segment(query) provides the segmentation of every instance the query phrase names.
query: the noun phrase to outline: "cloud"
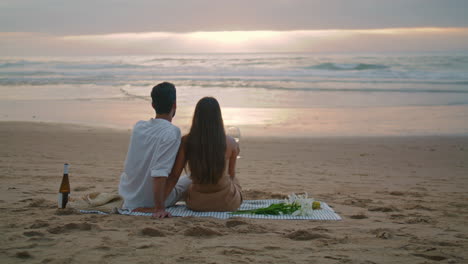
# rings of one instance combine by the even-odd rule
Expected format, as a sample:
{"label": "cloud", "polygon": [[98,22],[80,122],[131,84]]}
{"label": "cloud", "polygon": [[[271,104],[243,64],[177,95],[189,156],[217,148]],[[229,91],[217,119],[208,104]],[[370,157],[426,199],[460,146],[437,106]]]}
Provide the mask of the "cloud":
{"label": "cloud", "polygon": [[418,27],[468,27],[468,17],[465,12],[468,8],[468,1],[464,0],[307,0],[237,0],[233,1],[223,0],[216,1],[210,0],[98,0],[65,1],[61,0],[1,0],[0,5],[0,32],[39,32],[51,34],[66,35],[100,34],[126,32],[183,32],[206,31],[247,31],[262,30],[281,31],[331,29],[354,29]]}

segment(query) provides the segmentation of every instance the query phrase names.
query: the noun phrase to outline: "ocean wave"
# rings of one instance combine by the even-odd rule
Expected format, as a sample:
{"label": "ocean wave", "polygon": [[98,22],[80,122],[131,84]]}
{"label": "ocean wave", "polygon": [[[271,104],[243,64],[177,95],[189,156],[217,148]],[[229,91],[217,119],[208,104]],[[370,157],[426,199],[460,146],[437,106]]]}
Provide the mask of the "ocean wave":
{"label": "ocean wave", "polygon": [[33,61],[21,60],[17,60],[19,61],[9,61],[0,63],[0,68],[5,68],[18,67],[22,67],[26,66],[35,65],[41,64],[41,62]]}
{"label": "ocean wave", "polygon": [[293,90],[298,91],[321,92],[349,92],[372,93],[438,93],[443,94],[441,93],[462,94],[468,94],[468,90],[446,89],[421,89],[407,88],[409,89],[399,88],[395,89],[389,88],[297,88],[275,87],[269,87],[263,89],[270,90],[286,90],[290,91]]}
{"label": "ocean wave", "polygon": [[54,65],[58,68],[63,69],[75,69],[90,70],[111,69],[132,69],[143,68],[147,68],[147,66],[134,64],[130,64],[110,63],[103,63],[101,64],[58,64]]}
{"label": "ocean wave", "polygon": [[284,89],[292,89],[299,86],[307,87],[316,86],[335,86],[342,87],[343,85],[350,86],[363,86],[363,90],[371,87],[368,86],[395,86],[406,87],[427,85],[430,86],[445,86],[444,88],[453,87],[451,88],[460,87],[467,88],[468,84],[468,80],[443,80],[385,79],[357,79],[337,78],[333,79],[323,78],[289,78],[285,76],[274,76],[266,78],[261,78],[261,76],[245,76],[239,77],[194,75],[190,76],[179,76],[175,75],[167,76],[153,73],[152,76],[144,75],[125,75],[105,73],[89,74],[81,74],[62,72],[37,71],[29,72],[0,72],[0,85],[18,86],[19,85],[33,85],[37,86],[54,84],[58,85],[63,84],[102,84],[118,86],[124,83],[130,84],[134,86],[148,86],[165,79],[168,79],[177,84],[205,87],[232,88],[250,88],[254,89],[260,87],[277,87],[288,86]]}
{"label": "ocean wave", "polygon": [[[255,87],[247,86],[230,86],[208,85],[201,86],[194,84],[192,85],[188,85],[187,87],[195,89],[208,89],[212,88],[233,89],[248,90],[246,89],[267,90],[271,91],[278,90],[288,91],[295,92],[328,92],[351,93],[409,93],[413,94],[418,93],[447,94],[468,94],[468,89],[448,89],[426,88],[325,88],[303,87],[283,87],[279,86],[275,87],[270,86],[266,87],[259,86]],[[132,97],[142,97],[132,93],[124,88],[120,88],[120,90],[125,96]],[[128,85],[127,83],[126,87],[143,87],[140,85]]]}
{"label": "ocean wave", "polygon": [[149,59],[144,62],[159,62],[170,61],[191,62],[201,62],[212,61],[237,62],[242,61],[249,62],[278,61],[282,62],[286,60],[289,61],[294,61],[307,59],[307,57],[301,56],[291,57],[287,56],[259,57],[250,58],[245,56],[245,53],[243,57],[225,57],[221,55],[221,57],[212,56],[208,55],[207,57],[197,56],[191,57],[160,57]]}
{"label": "ocean wave", "polygon": [[147,101],[152,101],[147,97],[149,96],[144,96],[132,93],[127,90],[123,88],[118,89],[120,90],[120,91],[124,96],[136,99],[139,99]]}
{"label": "ocean wave", "polygon": [[[293,83],[304,84],[312,84],[316,85],[325,84],[345,84],[366,85],[371,84],[376,85],[387,84],[391,85],[395,84],[408,85],[444,85],[463,86],[468,85],[468,81],[455,81],[421,80],[387,80],[377,79],[373,80],[347,79],[311,79],[289,78],[254,78],[250,77],[246,78],[233,78],[229,77],[225,78],[207,78],[190,76],[192,77],[172,77],[171,79],[175,81],[190,81],[198,86],[217,87],[223,87],[232,88],[233,83],[239,82],[241,87],[250,87],[255,88],[259,86],[259,83],[269,82],[270,83],[280,83],[278,82],[293,84]],[[220,85],[220,82],[225,84]]]}
{"label": "ocean wave", "polygon": [[20,60],[16,61],[8,61],[0,63],[0,69],[17,68],[23,68],[31,66],[38,66],[46,68],[62,69],[71,70],[75,69],[78,70],[84,70],[117,69],[133,69],[146,68],[149,66],[143,65],[135,64],[119,62],[97,62],[89,61],[91,62],[83,61],[37,61]]}
{"label": "ocean wave", "polygon": [[328,62],[326,63],[321,63],[321,64],[304,67],[304,69],[309,69],[330,70],[341,71],[352,70],[369,70],[386,69],[390,66],[379,64],[355,63],[345,63],[347,64],[333,63]]}
{"label": "ocean wave", "polygon": [[118,79],[111,75],[107,76],[87,77],[58,78],[23,78],[19,74],[17,78],[0,78],[0,85],[7,86],[13,86],[30,85],[35,86],[54,85],[87,84],[91,85],[98,84],[115,85],[119,84]]}
{"label": "ocean wave", "polygon": [[63,75],[63,73],[50,71],[14,71],[6,72],[0,71],[0,76],[20,76],[24,77],[31,76],[44,76],[59,75]]}
{"label": "ocean wave", "polygon": [[203,58],[176,58],[168,57],[164,57],[162,58],[156,58],[143,61],[144,63],[159,62],[174,62],[174,61],[183,63],[196,62],[204,62],[208,60],[209,59]]}

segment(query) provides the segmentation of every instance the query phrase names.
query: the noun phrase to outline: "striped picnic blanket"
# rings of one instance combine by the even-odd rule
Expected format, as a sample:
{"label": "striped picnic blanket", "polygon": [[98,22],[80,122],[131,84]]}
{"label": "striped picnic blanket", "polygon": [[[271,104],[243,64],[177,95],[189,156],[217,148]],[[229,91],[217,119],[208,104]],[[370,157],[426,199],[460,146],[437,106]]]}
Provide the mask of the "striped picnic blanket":
{"label": "striped picnic blanket", "polygon": [[[233,217],[240,217],[262,219],[294,220],[341,220],[341,217],[328,205],[324,202],[321,202],[321,209],[317,210],[314,210],[312,216],[273,215],[265,215],[243,214],[233,214],[229,212],[198,212],[190,210],[184,205],[179,204],[166,209],[169,212],[174,216],[185,217],[191,216],[194,217],[212,217],[222,219],[227,219]],[[283,200],[270,199],[272,200],[244,200],[239,210],[249,210],[268,207],[270,204],[283,202]],[[125,209],[117,209],[118,213],[123,215],[144,216],[151,216],[151,213],[132,212]],[[93,210],[80,210],[81,213],[88,213],[107,214],[109,213]]]}

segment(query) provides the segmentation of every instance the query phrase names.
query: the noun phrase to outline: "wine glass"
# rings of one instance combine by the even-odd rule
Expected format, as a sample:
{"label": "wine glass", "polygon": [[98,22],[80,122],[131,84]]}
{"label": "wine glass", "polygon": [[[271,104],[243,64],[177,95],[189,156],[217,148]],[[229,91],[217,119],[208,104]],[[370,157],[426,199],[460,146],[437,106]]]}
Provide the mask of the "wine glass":
{"label": "wine glass", "polygon": [[[239,143],[241,136],[240,130],[239,128],[234,126],[231,126],[227,128],[227,135],[233,137],[236,142]],[[237,156],[238,160],[240,157],[241,156]]]}

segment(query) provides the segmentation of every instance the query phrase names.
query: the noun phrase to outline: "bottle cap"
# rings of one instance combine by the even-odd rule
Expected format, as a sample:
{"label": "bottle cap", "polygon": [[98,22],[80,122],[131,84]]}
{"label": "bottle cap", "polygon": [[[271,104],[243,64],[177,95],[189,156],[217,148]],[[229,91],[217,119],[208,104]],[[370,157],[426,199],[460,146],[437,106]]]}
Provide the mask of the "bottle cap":
{"label": "bottle cap", "polygon": [[66,163],[64,165],[64,174],[68,174],[69,169],[69,165],[70,164]]}

